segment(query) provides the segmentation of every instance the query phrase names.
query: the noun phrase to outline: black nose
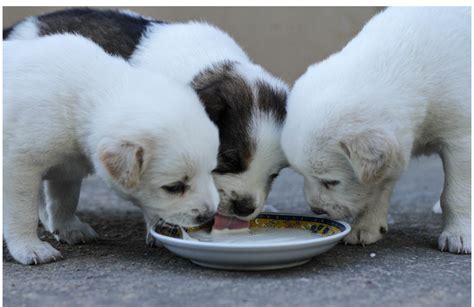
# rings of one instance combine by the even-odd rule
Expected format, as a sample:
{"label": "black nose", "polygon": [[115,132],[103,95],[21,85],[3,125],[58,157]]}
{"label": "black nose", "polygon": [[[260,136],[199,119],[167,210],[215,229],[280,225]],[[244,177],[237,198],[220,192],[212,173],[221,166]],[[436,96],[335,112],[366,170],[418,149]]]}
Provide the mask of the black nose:
{"label": "black nose", "polygon": [[315,214],[320,215],[327,214],[327,212],[325,210],[317,208],[311,208],[311,209]]}
{"label": "black nose", "polygon": [[232,199],[232,204],[233,210],[236,215],[244,217],[252,214],[256,210],[253,199],[250,197],[244,197],[246,198],[241,198],[233,200]]}

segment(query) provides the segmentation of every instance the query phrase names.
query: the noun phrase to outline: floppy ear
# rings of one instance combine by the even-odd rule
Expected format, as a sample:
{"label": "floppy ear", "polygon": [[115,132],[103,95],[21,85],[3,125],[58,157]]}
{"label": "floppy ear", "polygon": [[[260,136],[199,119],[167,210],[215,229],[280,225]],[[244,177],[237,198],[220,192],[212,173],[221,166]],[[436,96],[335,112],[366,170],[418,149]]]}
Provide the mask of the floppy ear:
{"label": "floppy ear", "polygon": [[340,145],[345,155],[351,164],[356,175],[361,183],[366,184],[372,184],[377,183],[388,177],[392,172],[402,164],[403,156],[399,144],[394,138],[383,132],[372,130],[352,136],[341,139]]}
{"label": "floppy ear", "polygon": [[226,61],[214,65],[198,74],[193,80],[191,84],[199,97],[201,102],[204,106],[209,118],[217,125],[226,112],[227,108],[234,108],[250,107],[252,100],[252,91],[247,84],[234,70],[234,62]]}
{"label": "floppy ear", "polygon": [[140,177],[144,170],[144,165],[145,151],[143,147],[137,144],[126,141],[106,140],[99,145],[99,158],[102,164],[114,181],[126,189],[132,189],[138,185]]}

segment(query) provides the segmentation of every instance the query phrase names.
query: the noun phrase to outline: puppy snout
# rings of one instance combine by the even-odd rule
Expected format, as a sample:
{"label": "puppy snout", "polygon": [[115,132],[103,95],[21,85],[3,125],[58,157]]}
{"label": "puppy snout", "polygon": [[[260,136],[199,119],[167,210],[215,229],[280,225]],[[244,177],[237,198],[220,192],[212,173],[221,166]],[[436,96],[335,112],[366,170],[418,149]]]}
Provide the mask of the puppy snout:
{"label": "puppy snout", "polygon": [[253,198],[249,197],[244,197],[246,198],[235,199],[231,201],[234,213],[239,216],[244,217],[251,215],[255,211],[255,207]]}
{"label": "puppy snout", "polygon": [[320,215],[326,214],[328,213],[324,210],[319,208],[311,208],[311,209],[315,214]]}
{"label": "puppy snout", "polygon": [[205,223],[211,220],[214,216],[216,212],[208,209],[206,209],[206,210],[200,213],[196,218],[197,222],[200,223]]}

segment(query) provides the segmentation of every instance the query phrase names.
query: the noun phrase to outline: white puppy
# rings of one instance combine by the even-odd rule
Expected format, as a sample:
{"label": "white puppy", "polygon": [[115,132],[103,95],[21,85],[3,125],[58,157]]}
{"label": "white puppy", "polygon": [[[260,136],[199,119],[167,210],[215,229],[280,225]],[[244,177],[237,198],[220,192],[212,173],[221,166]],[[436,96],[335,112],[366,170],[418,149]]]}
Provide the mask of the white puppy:
{"label": "white puppy", "polygon": [[192,88],[178,84],[156,74],[132,68],[125,60],[106,54],[100,47],[83,37],[71,35],[58,35],[29,41],[4,42],[4,235],[10,252],[15,259],[23,264],[42,263],[57,259],[61,254],[49,244],[40,240],[37,233],[39,195],[43,184],[47,205],[40,215],[43,223],[58,239],[72,244],[93,239],[97,236],[90,226],[80,221],[75,214],[79,196],[82,178],[94,171],[122,196],[142,208],[149,228],[160,218],[168,222],[187,226],[196,225],[212,216],[217,210],[219,199],[211,172],[217,165],[218,137],[217,129],[209,119]]}
{"label": "white puppy", "polygon": [[345,240],[349,243],[371,244],[380,239],[387,230],[387,212],[391,193],[397,180],[405,169],[411,157],[423,154],[439,154],[443,160],[445,175],[445,184],[441,199],[445,226],[439,240],[439,249],[457,253],[471,253],[470,137],[470,82],[470,8],[389,8],[373,18],[343,50],[320,63],[309,67],[307,71],[296,83],[289,98],[288,115],[282,138],[282,145],[291,165],[305,177],[305,196],[313,210],[319,213],[326,212],[334,218],[354,217],[353,231]]}

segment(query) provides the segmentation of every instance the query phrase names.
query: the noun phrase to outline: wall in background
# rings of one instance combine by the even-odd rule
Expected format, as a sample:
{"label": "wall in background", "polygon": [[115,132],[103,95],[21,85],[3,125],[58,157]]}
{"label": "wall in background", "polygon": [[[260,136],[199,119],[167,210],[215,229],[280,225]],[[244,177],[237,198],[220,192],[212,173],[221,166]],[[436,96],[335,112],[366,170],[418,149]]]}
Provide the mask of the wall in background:
{"label": "wall in background", "polygon": [[[265,8],[261,7],[236,7],[230,8],[214,7],[126,7],[145,15],[159,19],[173,21],[204,20],[217,25],[236,39],[254,61],[291,84],[300,75],[305,71],[307,66],[315,62],[321,61],[329,55],[341,49],[362,27],[381,8],[371,7],[336,7]],[[56,7],[4,7],[3,14],[3,27],[8,27],[26,16],[35,15],[60,9]]]}

